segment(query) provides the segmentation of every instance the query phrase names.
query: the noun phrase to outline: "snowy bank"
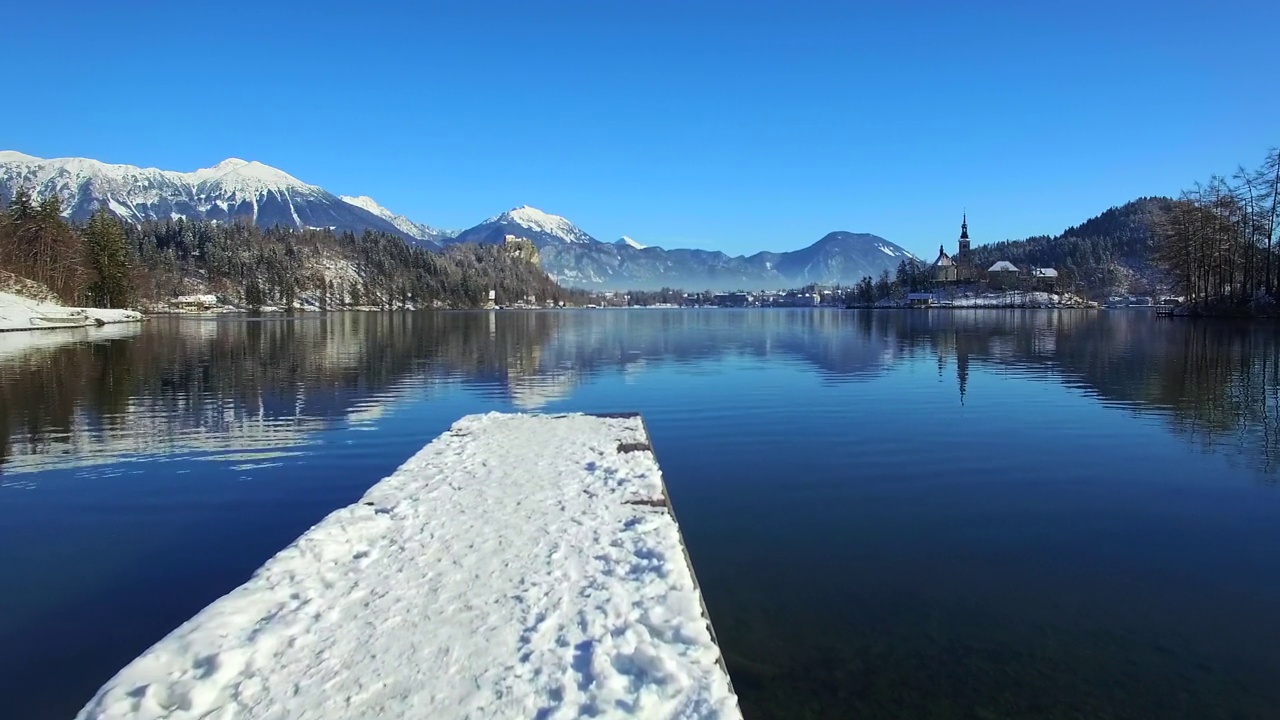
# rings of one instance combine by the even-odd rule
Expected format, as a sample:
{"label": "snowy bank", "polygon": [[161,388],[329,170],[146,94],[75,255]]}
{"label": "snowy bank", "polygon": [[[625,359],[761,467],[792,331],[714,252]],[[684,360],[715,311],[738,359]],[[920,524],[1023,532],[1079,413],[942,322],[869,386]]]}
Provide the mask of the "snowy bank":
{"label": "snowy bank", "polygon": [[135,311],[97,308],[70,308],[6,292],[0,292],[0,331],[31,330],[65,327],[87,327],[115,323],[140,322],[145,317]]}
{"label": "snowy bank", "polygon": [[1097,307],[1096,303],[1091,303],[1083,298],[1067,293],[1053,293],[1041,291],[1010,291],[1005,293],[955,297],[950,300],[953,307],[977,308],[1078,308]]}
{"label": "snowy bank", "polygon": [[122,670],[83,708],[79,718],[576,718],[580,717],[741,718],[640,417],[488,415],[465,417],[353,504],[335,511],[262,566],[247,583],[210,605]]}

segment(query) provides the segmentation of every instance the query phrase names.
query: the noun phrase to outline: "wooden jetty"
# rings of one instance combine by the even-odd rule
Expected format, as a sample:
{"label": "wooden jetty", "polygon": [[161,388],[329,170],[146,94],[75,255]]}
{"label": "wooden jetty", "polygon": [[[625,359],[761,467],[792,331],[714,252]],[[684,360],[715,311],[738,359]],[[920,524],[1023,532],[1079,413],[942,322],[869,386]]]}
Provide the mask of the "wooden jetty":
{"label": "wooden jetty", "polygon": [[351,505],[334,511],[272,558],[245,583],[207,607],[124,668],[93,697],[78,717],[88,719],[303,718],[540,718],[589,716],[741,720],[741,714],[643,420],[638,416],[492,414],[464,417]]}

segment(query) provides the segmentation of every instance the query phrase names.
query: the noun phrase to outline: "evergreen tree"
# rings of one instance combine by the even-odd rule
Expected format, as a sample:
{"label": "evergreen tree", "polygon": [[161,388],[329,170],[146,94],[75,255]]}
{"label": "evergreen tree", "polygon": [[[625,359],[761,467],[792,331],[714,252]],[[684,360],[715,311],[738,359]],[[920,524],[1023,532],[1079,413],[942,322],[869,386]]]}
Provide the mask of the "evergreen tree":
{"label": "evergreen tree", "polygon": [[888,270],[883,270],[875,283],[875,297],[877,300],[884,299],[891,297],[894,291],[893,281]]}
{"label": "evergreen tree", "polygon": [[35,213],[35,205],[30,190],[24,187],[20,187],[15,190],[9,205],[7,213],[11,222],[17,225],[23,224],[32,218]]}
{"label": "evergreen tree", "polygon": [[104,209],[99,209],[91,218],[83,232],[84,244],[91,279],[88,286],[88,298],[93,305],[100,307],[125,307],[134,300],[134,287],[128,242],[124,231],[119,221]]}

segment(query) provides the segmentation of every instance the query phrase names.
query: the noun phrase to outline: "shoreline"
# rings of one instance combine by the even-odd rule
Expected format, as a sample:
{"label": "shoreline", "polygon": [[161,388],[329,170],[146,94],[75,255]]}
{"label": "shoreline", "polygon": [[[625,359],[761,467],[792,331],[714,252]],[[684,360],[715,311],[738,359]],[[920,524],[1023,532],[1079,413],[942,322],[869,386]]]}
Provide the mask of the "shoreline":
{"label": "shoreline", "polygon": [[147,317],[141,313],[131,310],[73,307],[59,305],[5,292],[0,292],[0,332],[18,332],[99,327],[112,324],[145,322]]}
{"label": "shoreline", "polygon": [[996,310],[1073,310],[1096,311],[1104,309],[1098,306],[1062,305],[1027,305],[997,304],[995,305],[955,305],[905,306],[848,305],[841,309],[850,310],[907,311],[935,311]]}

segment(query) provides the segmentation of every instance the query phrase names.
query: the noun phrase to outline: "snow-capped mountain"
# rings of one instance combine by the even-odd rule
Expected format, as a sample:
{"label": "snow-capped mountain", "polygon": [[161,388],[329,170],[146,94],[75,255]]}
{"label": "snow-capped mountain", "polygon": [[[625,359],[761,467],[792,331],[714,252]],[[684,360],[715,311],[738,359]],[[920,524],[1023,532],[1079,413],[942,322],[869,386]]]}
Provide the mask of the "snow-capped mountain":
{"label": "snow-capped mountain", "polygon": [[255,161],[232,158],[190,173],[107,163],[85,158],[44,159],[11,151],[0,151],[0,197],[8,202],[19,187],[29,189],[37,201],[54,195],[62,201],[64,215],[74,221],[84,221],[100,206],[131,222],[182,218],[223,222],[246,217],[262,227],[281,225],[296,228],[330,228],[360,232],[369,229],[392,233],[421,243],[435,245],[431,239],[423,239],[398,227],[395,223],[367,209],[344,201],[322,188],[303,182],[283,171]]}
{"label": "snow-capped mountain", "polygon": [[452,237],[453,234],[414,221],[403,215],[396,214],[379,204],[372,198],[368,196],[352,196],[342,195],[338,197],[343,201],[372,213],[393,224],[403,232],[420,240],[438,241]]}
{"label": "snow-capped mountain", "polygon": [[503,243],[507,234],[530,240],[540,249],[548,245],[567,244],[590,244],[599,242],[563,217],[546,213],[538,209],[525,205],[513,209],[488,219],[476,226],[464,231],[454,238],[454,242]]}
{"label": "snow-capped mountain", "polygon": [[914,257],[904,249],[876,235],[833,232],[807,248],[785,253],[758,253],[748,257],[701,250],[646,247],[626,236],[611,243],[600,242],[568,220],[525,205],[489,219],[459,234],[452,242],[503,243],[508,234],[530,240],[538,247],[542,268],[561,285],[600,289],[654,289],[664,287],[680,287],[692,289],[750,289],[794,287],[812,283],[853,284],[865,276],[878,276],[884,269],[894,273],[900,261]]}
{"label": "snow-capped mountain", "polygon": [[105,163],[87,158],[43,159],[11,151],[0,151],[0,200],[8,202],[19,187],[29,189],[37,200],[56,195],[62,202],[65,215],[75,222],[84,221],[100,206],[131,222],[180,218],[220,221],[247,217],[261,227],[325,228],[360,233],[367,229],[390,233],[435,250],[454,243],[502,244],[509,235],[531,240],[538,249],[542,268],[561,285],[602,289],[644,289],[666,287],[694,289],[747,289],[793,287],[815,282],[850,284],[888,269],[892,273],[900,261],[913,257],[905,249],[874,235],[836,232],[803,249],[781,253],[763,252],[747,257],[700,250],[647,247],[626,236],[614,242],[601,242],[566,219],[529,206],[516,207],[459,233],[445,233],[392,212],[367,196],[338,196],[265,164],[232,158],[190,173]]}

